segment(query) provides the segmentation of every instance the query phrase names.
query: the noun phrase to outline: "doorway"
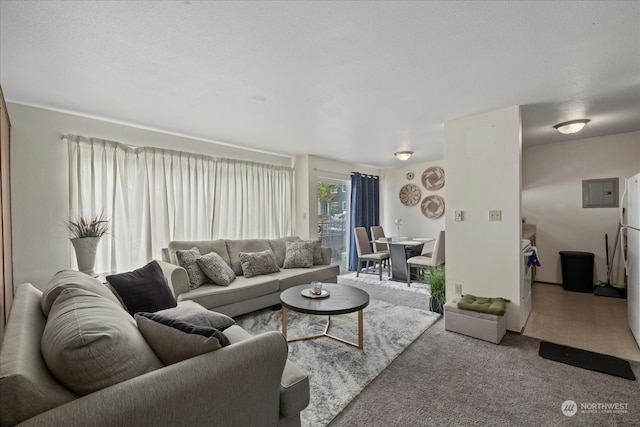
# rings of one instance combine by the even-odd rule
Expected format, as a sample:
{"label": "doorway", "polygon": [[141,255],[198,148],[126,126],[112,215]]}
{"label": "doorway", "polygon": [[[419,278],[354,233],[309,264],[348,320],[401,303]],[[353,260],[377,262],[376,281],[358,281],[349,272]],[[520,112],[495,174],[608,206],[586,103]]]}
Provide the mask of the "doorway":
{"label": "doorway", "polygon": [[327,178],[319,178],[317,183],[318,227],[318,235],[322,242],[322,246],[332,248],[332,256],[331,265],[340,265],[341,273],[347,270],[348,266],[348,258],[350,207],[350,182],[346,180],[333,179]]}

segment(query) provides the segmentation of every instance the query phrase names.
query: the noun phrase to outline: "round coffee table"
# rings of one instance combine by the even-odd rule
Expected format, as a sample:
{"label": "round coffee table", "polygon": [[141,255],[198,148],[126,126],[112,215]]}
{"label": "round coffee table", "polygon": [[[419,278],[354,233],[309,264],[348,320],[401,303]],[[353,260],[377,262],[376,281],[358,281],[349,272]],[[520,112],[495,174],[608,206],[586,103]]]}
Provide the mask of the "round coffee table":
{"label": "round coffee table", "polygon": [[[321,334],[286,340],[292,342],[326,337],[363,350],[363,309],[369,305],[369,297],[368,293],[358,288],[346,285],[330,284],[323,283],[323,290],[329,291],[330,295],[324,298],[307,298],[300,293],[304,290],[311,288],[310,284],[296,286],[283,291],[280,296],[282,308],[282,333],[287,338],[287,309],[307,314],[320,315],[325,315],[329,316],[324,332]],[[358,344],[328,334],[331,316],[350,313],[358,311]]]}

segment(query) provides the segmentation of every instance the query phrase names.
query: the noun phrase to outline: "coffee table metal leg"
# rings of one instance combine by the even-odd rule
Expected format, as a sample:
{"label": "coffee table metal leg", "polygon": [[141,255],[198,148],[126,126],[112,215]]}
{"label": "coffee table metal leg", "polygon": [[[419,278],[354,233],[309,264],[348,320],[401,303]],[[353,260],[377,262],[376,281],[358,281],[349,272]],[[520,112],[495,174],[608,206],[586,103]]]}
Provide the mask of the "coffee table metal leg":
{"label": "coffee table metal leg", "polygon": [[[339,337],[337,337],[328,333],[331,321],[331,317],[329,316],[323,333],[315,335],[302,337],[291,339],[287,339],[289,343],[293,342],[316,339],[319,338],[326,337],[353,347],[362,350],[364,346],[363,333],[363,310],[358,310],[358,340],[357,344]],[[283,334],[286,338],[286,325],[287,319],[286,314],[286,310],[283,306]]]}
{"label": "coffee table metal leg", "polygon": [[358,313],[358,347],[359,349],[363,349],[363,310],[359,310]]}
{"label": "coffee table metal leg", "polygon": [[282,332],[285,338],[287,337],[287,311],[286,306],[285,308],[283,304],[282,309]]}

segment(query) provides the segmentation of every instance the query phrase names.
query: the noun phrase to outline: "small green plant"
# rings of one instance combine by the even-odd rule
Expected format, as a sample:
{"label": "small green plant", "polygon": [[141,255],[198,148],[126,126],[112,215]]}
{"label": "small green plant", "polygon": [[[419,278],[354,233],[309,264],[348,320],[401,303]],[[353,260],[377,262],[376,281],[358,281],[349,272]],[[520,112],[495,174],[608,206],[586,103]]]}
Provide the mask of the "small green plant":
{"label": "small green plant", "polygon": [[70,220],[68,223],[68,228],[71,234],[71,238],[100,237],[109,232],[109,220],[105,219],[102,213],[100,214],[96,214],[90,217],[79,217],[75,220]]}
{"label": "small green plant", "polygon": [[430,286],[430,291],[432,298],[437,301],[432,307],[436,308],[436,312],[442,313],[443,307],[446,301],[446,280],[445,269],[441,266],[431,267],[426,270],[423,277]]}

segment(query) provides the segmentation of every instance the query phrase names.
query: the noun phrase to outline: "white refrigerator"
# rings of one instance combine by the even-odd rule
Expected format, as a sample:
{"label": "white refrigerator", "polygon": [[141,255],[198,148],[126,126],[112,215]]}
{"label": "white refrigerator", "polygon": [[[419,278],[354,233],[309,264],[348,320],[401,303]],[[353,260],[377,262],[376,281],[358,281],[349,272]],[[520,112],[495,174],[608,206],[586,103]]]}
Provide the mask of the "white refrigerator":
{"label": "white refrigerator", "polygon": [[[622,251],[627,277],[628,320],[630,328],[638,345],[640,346],[640,173],[627,179],[621,202],[621,237]],[[626,214],[623,216],[622,210],[624,206],[625,198],[626,200]],[[626,257],[625,254],[625,245],[626,247]]]}

